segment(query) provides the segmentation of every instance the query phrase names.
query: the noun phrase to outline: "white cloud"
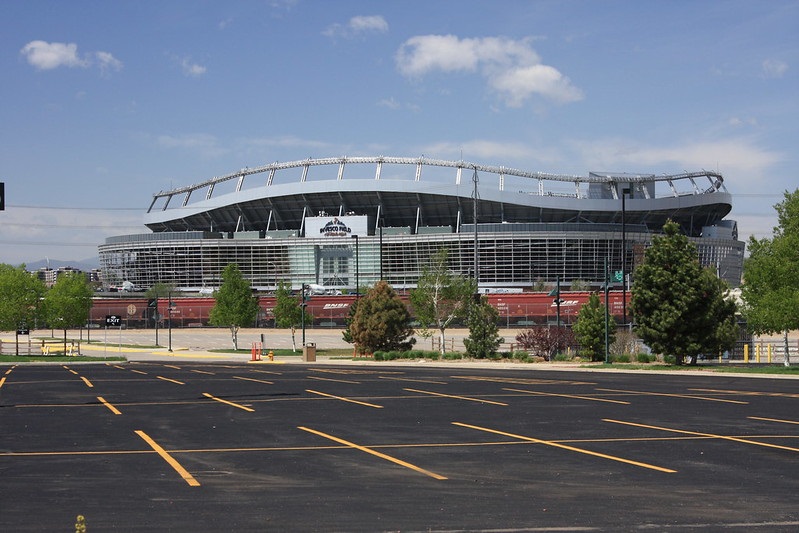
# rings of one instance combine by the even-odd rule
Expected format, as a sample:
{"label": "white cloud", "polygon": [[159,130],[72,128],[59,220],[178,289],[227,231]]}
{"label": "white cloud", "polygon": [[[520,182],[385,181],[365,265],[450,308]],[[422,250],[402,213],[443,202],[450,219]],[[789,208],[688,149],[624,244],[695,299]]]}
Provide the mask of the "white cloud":
{"label": "white cloud", "polygon": [[191,77],[199,77],[205,74],[207,69],[206,67],[193,62],[188,58],[184,58],[181,62],[181,67],[184,74]]}
{"label": "white cloud", "polygon": [[622,139],[612,139],[584,142],[577,142],[572,145],[579,153],[578,157],[583,160],[589,170],[612,171],[624,169],[645,171],[654,167],[670,166],[679,170],[675,171],[704,169],[711,170],[719,169],[722,173],[733,171],[742,178],[753,179],[765,177],[771,167],[782,161],[783,157],[780,153],[762,149],[747,139],[740,138],[712,141],[687,142],[679,145],[665,146],[647,146],[634,140]]}
{"label": "white cloud", "polygon": [[78,53],[78,45],[74,43],[50,43],[39,40],[28,42],[20,51],[30,65],[39,70],[52,70],[60,67],[75,68],[86,68],[96,65],[104,74],[111,70],[121,71],[123,64],[109,52],[99,51],[81,57]]}
{"label": "white cloud", "polygon": [[541,59],[532,47],[530,38],[515,40],[502,37],[470,38],[461,39],[454,35],[426,35],[409,38],[399,49],[395,57],[398,71],[408,78],[417,78],[436,71],[447,73],[458,72],[478,72],[485,78],[488,85],[510,107],[518,107],[536,94],[556,102],[563,103],[581,100],[583,95],[581,90],[572,85],[571,81],[555,68],[541,63]]}
{"label": "white cloud", "polygon": [[166,135],[162,135],[157,138],[158,145],[164,148],[173,149],[183,149],[198,153],[203,156],[208,157],[216,157],[227,154],[230,150],[219,145],[218,139],[214,136],[209,134],[188,134],[178,136]]}
{"label": "white cloud", "polygon": [[102,52],[96,52],[95,56],[96,56],[101,71],[106,72],[109,70],[114,70],[119,71],[122,67],[122,62],[117,59],[110,53],[100,51]]}
{"label": "white cloud", "polygon": [[490,164],[491,160],[505,165],[510,161],[523,161],[538,160],[538,156],[530,145],[518,142],[488,140],[490,139],[473,139],[462,143],[447,141],[430,144],[423,147],[417,151],[427,154],[437,154],[433,157],[439,157],[449,159],[459,159]]}
{"label": "white cloud", "polygon": [[372,16],[357,16],[353,17],[344,25],[337,23],[333,24],[323,31],[323,35],[334,38],[338,37],[345,38],[354,38],[369,33],[386,33],[389,28],[387,21],[381,15],[374,15]]}
{"label": "white cloud", "polygon": [[83,59],[78,56],[77,50],[78,46],[74,43],[49,43],[39,40],[35,40],[30,42],[23,47],[20,52],[26,59],[28,63],[38,70],[51,70],[63,66],[71,68],[76,67],[85,68],[91,64],[87,59]]}
{"label": "white cloud", "polygon": [[372,32],[384,33],[388,31],[388,23],[383,17],[378,15],[379,16],[356,16],[350,19],[348,26],[355,32]]}
{"label": "white cloud", "polygon": [[782,78],[788,69],[788,64],[781,60],[767,59],[762,62],[762,72],[764,77],[769,78]]}

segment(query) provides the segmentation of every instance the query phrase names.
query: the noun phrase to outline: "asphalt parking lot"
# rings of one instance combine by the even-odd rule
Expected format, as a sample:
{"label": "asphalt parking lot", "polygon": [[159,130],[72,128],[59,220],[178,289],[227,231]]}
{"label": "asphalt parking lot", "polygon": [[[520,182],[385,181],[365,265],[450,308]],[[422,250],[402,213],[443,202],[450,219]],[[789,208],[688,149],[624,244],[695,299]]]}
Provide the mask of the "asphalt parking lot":
{"label": "asphalt parking lot", "polygon": [[145,361],[113,364],[0,365],[0,487],[3,496],[0,528],[17,531],[69,531],[79,514],[85,516],[88,531],[730,531],[796,531],[799,526],[799,446],[799,381],[740,377],[536,371],[532,369],[402,366],[354,366],[185,361]]}

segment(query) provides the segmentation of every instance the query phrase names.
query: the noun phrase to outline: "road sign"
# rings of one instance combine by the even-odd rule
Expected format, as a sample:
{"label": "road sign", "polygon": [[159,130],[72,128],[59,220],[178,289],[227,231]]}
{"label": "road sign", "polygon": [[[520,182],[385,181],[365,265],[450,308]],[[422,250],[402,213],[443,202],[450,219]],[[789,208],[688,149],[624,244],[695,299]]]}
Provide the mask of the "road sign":
{"label": "road sign", "polygon": [[620,270],[616,271],[614,271],[613,281],[620,282],[624,281],[623,280],[623,272]]}
{"label": "road sign", "polygon": [[120,326],[122,322],[122,320],[121,316],[117,315],[106,315],[105,320],[105,325],[108,326]]}

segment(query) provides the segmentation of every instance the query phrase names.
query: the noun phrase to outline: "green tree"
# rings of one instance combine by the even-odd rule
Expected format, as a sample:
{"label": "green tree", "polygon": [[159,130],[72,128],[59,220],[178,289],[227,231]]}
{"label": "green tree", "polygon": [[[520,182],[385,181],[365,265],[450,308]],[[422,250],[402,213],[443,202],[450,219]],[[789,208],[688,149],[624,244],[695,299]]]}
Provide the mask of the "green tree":
{"label": "green tree", "polygon": [[425,266],[415,288],[410,291],[410,301],[413,307],[416,318],[425,330],[433,326],[440,334],[440,352],[445,354],[445,331],[452,321],[466,314],[473,297],[477,290],[475,280],[457,275],[450,271],[448,264],[448,252],[447,248],[441,248],[431,258],[430,264]]}
{"label": "green tree", "polygon": [[499,315],[496,309],[488,303],[483,295],[478,302],[474,302],[469,306],[468,321],[469,336],[463,340],[468,356],[476,359],[491,358],[496,356],[500,345],[504,342],[504,338],[499,336],[499,329],[498,325]]}
{"label": "green tree", "polygon": [[415,339],[411,337],[413,330],[410,325],[411,316],[406,306],[387,282],[379,281],[375,286],[368,290],[364,297],[359,299],[356,311],[350,326],[349,331],[357,352],[362,354],[383,351],[408,350],[414,345]]}
{"label": "green tree", "polygon": [[747,321],[747,326],[753,333],[760,334],[782,333],[785,352],[784,366],[790,366],[788,339],[788,331],[799,328],[799,189],[791,193],[785,192],[783,201],[775,206],[778,216],[778,225],[774,229],[772,238],[756,239],[751,236],[748,243],[749,257],[744,264],[744,281],[742,287],[743,313]]}
{"label": "green tree", "polygon": [[350,344],[354,344],[354,340],[351,333],[350,329],[356,313],[357,311],[357,306],[359,299],[355,299],[350,306],[347,316],[345,320],[345,329],[342,333],[342,340]]}
{"label": "green tree", "polygon": [[[592,293],[587,303],[579,309],[577,320],[573,326],[573,331],[583,353],[589,356],[592,361],[604,360],[605,344],[605,323],[606,307],[601,303],[598,294]],[[608,316],[607,330],[608,334],[608,346],[615,341],[615,321],[612,316]]]}
{"label": "green tree", "polygon": [[76,272],[68,272],[58,276],[55,285],[44,294],[43,304],[48,324],[53,328],[63,330],[64,351],[66,355],[67,349],[67,329],[84,325],[89,318],[93,293],[84,274]]}
{"label": "green tree", "polygon": [[221,275],[222,282],[218,291],[214,292],[215,303],[209,314],[209,321],[211,325],[226,327],[230,329],[234,349],[238,350],[238,332],[241,327],[251,325],[255,322],[259,310],[258,299],[253,295],[250,282],[244,278],[237,264],[231,263],[226,266]]}
{"label": "green tree", "polygon": [[688,238],[681,234],[676,223],[669,221],[664,226],[664,234],[653,238],[652,246],[646,250],[643,262],[635,269],[631,305],[635,322],[635,330],[641,339],[655,352],[674,356],[678,365],[686,358],[694,364],[698,355],[704,353],[718,354],[719,350],[730,348],[736,339],[729,334],[735,327],[735,304],[725,299],[726,286],[711,270],[702,268],[699,263],[697,248]]}
{"label": "green tree", "polygon": [[290,288],[282,280],[278,285],[275,295],[276,299],[275,305],[273,312],[275,319],[275,325],[279,328],[290,328],[291,332],[293,351],[297,351],[295,335],[297,326],[301,324],[302,320],[302,297],[298,296],[292,295]]}
{"label": "green tree", "polygon": [[155,299],[168,297],[170,293],[174,292],[176,289],[175,285],[171,283],[159,282],[155,282],[145,293],[145,297],[150,298],[155,298]]}
{"label": "green tree", "polygon": [[0,331],[15,331],[22,327],[32,328],[36,326],[41,308],[40,300],[47,289],[41,280],[27,272],[23,266],[15,267],[5,264],[0,264],[0,312]]}

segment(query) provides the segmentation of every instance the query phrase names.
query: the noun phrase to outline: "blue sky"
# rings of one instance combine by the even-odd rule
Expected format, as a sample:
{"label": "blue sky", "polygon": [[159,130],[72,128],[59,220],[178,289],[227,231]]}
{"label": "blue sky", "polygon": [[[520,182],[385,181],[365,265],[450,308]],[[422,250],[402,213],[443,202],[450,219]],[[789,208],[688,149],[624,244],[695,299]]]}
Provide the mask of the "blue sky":
{"label": "blue sky", "polygon": [[554,173],[587,175],[589,171],[668,173],[706,169],[720,171],[735,201],[731,218],[738,220],[741,237],[768,237],[776,221],[773,205],[799,186],[799,1],[681,1],[480,1],[166,0],[156,2],[11,0],[0,3],[0,181],[5,182],[6,210],[0,213],[0,262],[16,264],[44,259],[79,260],[97,255],[97,246],[109,235],[146,232],[141,220],[155,192],[198,182],[248,166],[313,157],[376,155],[454,159]]}

